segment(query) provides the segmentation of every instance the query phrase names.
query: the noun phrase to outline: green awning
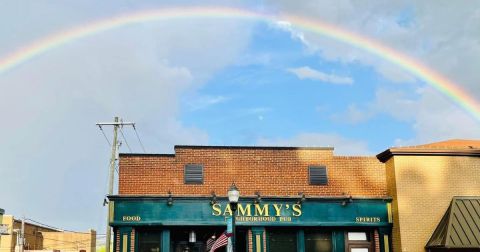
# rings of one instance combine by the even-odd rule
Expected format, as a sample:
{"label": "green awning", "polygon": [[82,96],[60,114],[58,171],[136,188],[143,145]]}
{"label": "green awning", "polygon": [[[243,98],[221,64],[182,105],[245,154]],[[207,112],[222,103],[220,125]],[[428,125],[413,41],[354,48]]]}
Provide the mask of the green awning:
{"label": "green awning", "polygon": [[425,248],[432,249],[436,248],[441,249],[445,248],[452,249],[464,249],[468,248],[472,249],[475,248],[480,249],[480,196],[478,197],[453,197],[452,202],[432,235]]}

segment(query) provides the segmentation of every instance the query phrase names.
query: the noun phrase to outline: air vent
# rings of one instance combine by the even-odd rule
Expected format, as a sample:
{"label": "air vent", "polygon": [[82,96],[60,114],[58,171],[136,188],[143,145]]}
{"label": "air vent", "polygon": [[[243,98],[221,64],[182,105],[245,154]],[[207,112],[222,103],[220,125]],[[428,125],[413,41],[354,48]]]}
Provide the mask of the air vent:
{"label": "air vent", "polygon": [[310,184],[313,185],[327,185],[328,183],[327,170],[325,166],[310,166],[309,169],[309,174]]}
{"label": "air vent", "polygon": [[203,184],[203,165],[195,164],[186,164],[185,167],[184,174],[185,184]]}

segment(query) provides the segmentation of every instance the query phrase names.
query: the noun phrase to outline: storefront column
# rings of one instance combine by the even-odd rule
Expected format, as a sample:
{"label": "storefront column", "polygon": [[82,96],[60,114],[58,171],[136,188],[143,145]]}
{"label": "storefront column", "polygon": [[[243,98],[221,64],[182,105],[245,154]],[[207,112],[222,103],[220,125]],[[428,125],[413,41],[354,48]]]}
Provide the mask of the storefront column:
{"label": "storefront column", "polygon": [[119,251],[122,252],[134,252],[132,251],[131,250],[131,239],[132,227],[120,227],[118,231],[120,235],[120,247]]}
{"label": "storefront column", "polygon": [[252,244],[253,252],[264,252],[265,250],[264,246],[265,242],[264,240],[265,232],[265,228],[263,227],[252,227]]}
{"label": "storefront column", "polygon": [[170,250],[170,230],[168,229],[164,229],[165,230],[162,230],[161,239],[161,243],[162,249],[161,247],[161,252],[169,252]]}
{"label": "storefront column", "polygon": [[345,234],[343,230],[338,231],[337,229],[337,231],[333,231],[332,234],[333,251],[336,252],[344,252],[345,250]]}
{"label": "storefront column", "polygon": [[113,249],[112,251],[114,252],[118,252],[118,245],[120,241],[119,242],[119,237],[117,228],[112,228],[113,232]]}
{"label": "storefront column", "polygon": [[379,233],[380,247],[380,252],[390,252],[391,250],[391,228],[379,228],[378,233]]}
{"label": "storefront column", "polygon": [[297,231],[297,252],[304,252],[305,250],[305,243],[304,230],[302,229]]}

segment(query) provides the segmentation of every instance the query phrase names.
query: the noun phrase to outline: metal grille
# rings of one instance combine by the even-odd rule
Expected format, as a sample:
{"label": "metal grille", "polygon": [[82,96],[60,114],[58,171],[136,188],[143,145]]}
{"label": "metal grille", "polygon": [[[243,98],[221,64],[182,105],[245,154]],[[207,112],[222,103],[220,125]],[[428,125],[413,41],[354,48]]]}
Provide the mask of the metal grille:
{"label": "metal grille", "polygon": [[185,184],[203,184],[203,165],[193,164],[186,164],[185,167],[184,174]]}
{"label": "metal grille", "polygon": [[310,166],[309,169],[309,174],[310,184],[313,185],[327,185],[328,183],[327,170],[325,166]]}

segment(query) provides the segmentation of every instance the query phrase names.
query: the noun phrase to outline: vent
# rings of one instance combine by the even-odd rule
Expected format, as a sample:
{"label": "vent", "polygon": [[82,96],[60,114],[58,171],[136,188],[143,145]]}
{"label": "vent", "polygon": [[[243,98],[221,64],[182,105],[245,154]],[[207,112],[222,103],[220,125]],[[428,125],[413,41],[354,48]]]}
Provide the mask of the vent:
{"label": "vent", "polygon": [[195,164],[186,164],[185,167],[184,174],[185,184],[203,184],[203,165]]}
{"label": "vent", "polygon": [[327,170],[325,166],[310,166],[309,169],[309,176],[310,184],[313,185],[327,185],[328,183]]}

